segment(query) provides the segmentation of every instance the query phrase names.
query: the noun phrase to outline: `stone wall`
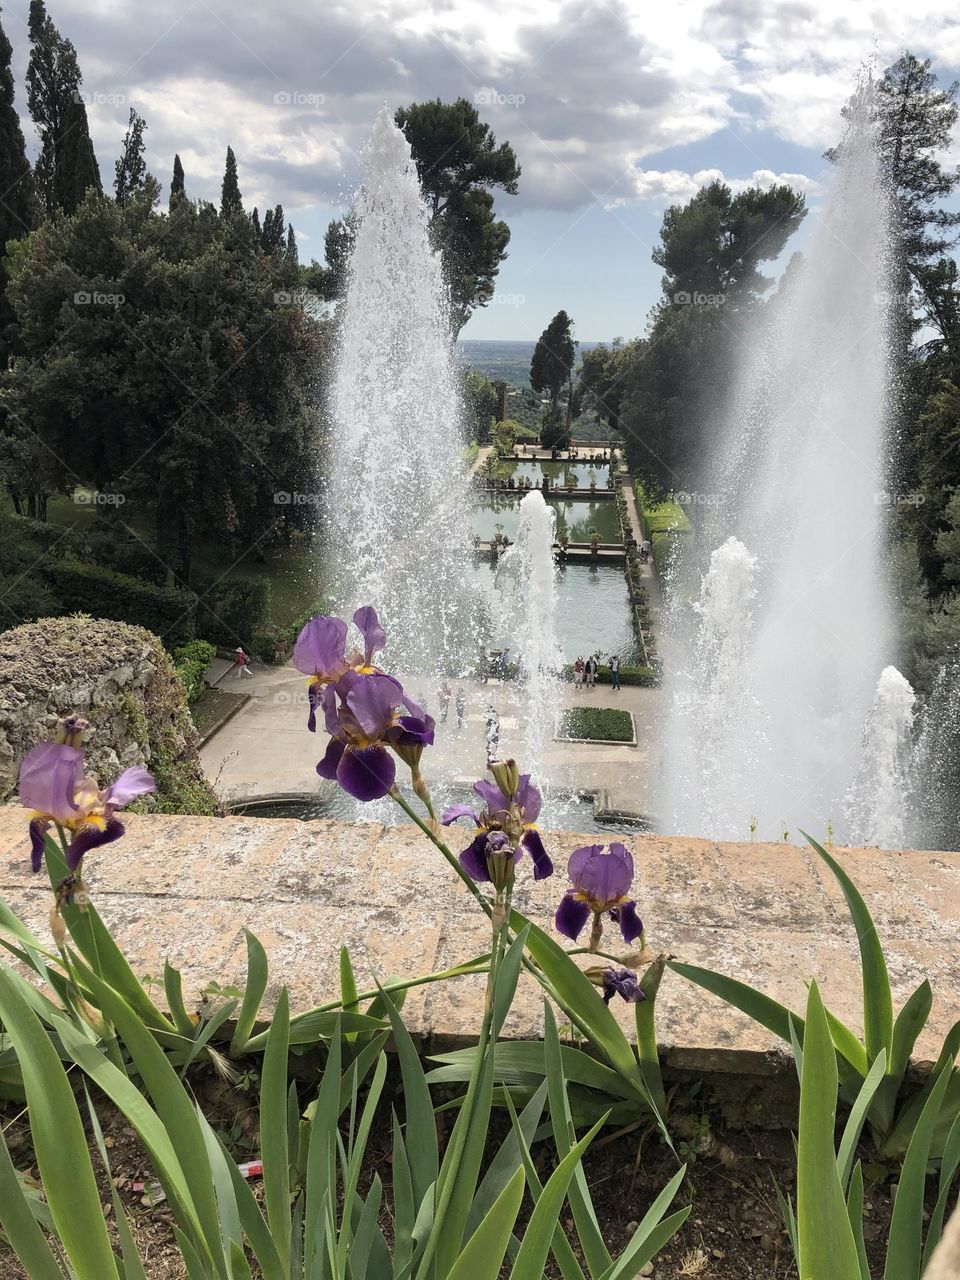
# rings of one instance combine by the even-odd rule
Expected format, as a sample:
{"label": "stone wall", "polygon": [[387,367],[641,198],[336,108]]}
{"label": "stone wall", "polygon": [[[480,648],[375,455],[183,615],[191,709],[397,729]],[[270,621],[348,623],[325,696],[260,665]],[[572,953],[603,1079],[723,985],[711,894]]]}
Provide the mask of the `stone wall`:
{"label": "stone wall", "polygon": [[203,775],[199,760],[197,737],[186,703],[184,691],[170,658],[157,637],[145,629],[127,624],[78,616],[43,619],[0,634],[0,799],[9,797],[15,788],[20,761],[31,747],[52,737],[59,717],[75,712],[91,722],[85,743],[90,770],[104,786],[130,765],[143,764],[155,774],[158,792],[146,804],[160,812],[215,813],[218,803]]}

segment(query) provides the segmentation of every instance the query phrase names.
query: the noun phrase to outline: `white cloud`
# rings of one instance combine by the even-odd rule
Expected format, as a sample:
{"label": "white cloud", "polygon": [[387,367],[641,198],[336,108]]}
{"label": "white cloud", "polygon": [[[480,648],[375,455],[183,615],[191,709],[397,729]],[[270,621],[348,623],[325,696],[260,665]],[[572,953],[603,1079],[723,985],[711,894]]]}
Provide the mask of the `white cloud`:
{"label": "white cloud", "polygon": [[[286,0],[265,6],[246,0],[158,0],[147,8],[81,0],[58,0],[53,18],[77,46],[88,89],[127,96],[128,104],[95,106],[90,113],[104,178],[111,174],[131,103],[147,117],[151,168],[164,181],[178,149],[197,195],[217,192],[227,143],[238,155],[242,188],[250,203],[281,200],[291,208],[339,202],[358,180],[357,156],[380,105],[485,94],[480,113],[516,150],[523,169],[519,196],[502,206],[576,211],[589,205],[688,198],[700,183],[700,172],[655,165],[658,154],[734,129],[748,142],[761,136],[753,174],[728,176],[731,185],[773,180],[778,165],[777,139],[819,151],[837,139],[840,109],[861,62],[875,49],[880,69],[906,47],[934,57],[946,80],[960,63],[960,30],[953,0],[836,0],[693,0],[655,5],[644,0],[395,0],[305,6]],[[23,29],[9,24],[21,85],[26,53]],[[777,176],[815,195],[816,177],[782,173]]]}

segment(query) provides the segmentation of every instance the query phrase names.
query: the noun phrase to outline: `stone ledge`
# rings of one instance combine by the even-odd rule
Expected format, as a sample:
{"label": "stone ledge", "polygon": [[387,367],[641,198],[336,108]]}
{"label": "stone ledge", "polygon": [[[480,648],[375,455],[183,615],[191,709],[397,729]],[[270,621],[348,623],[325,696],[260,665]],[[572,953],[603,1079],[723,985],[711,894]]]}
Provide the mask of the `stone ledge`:
{"label": "stone ledge", "polygon": [[[347,944],[360,980],[424,973],[469,959],[487,950],[487,924],[429,842],[412,826],[270,819],[130,815],[125,838],[91,857],[87,880],[100,910],[139,975],[159,975],[166,957],[183,972],[186,997],[194,1001],[207,982],[240,983],[245,973],[244,927],[258,934],[272,961],[267,1007],[285,983],[297,1011],[338,996],[338,950]],[[716,843],[708,840],[639,835],[626,838],[637,864],[636,894],[651,946],[749,982],[799,1011],[804,1007],[807,979],[816,977],[833,1012],[858,1029],[861,1025],[857,940],[838,886],[811,850],[789,845]],[[934,1011],[917,1047],[917,1060],[935,1060],[946,1032],[960,1016],[960,962],[956,941],[960,880],[960,853],[894,852],[860,849],[837,852],[871,909],[885,947],[897,1008],[926,976],[934,989]],[[787,1062],[782,1042],[717,999],[667,973],[658,1005],[658,1033],[668,1066],[680,1070],[771,1075]],[[411,1030],[433,1048],[469,1043],[478,1028],[483,982],[477,977],[416,988],[406,1004]],[[0,895],[42,937],[46,936],[49,890],[30,872],[24,811],[13,805],[0,808]],[[522,863],[514,902],[536,921],[549,927],[565,878],[534,883]],[[510,1036],[537,1036],[542,1030],[542,1010],[536,986],[524,978],[506,1030]],[[563,831],[545,837],[559,869],[575,846],[598,839]],[[629,1031],[632,1010],[618,1000],[611,1006]],[[467,831],[451,839],[466,844]]]}

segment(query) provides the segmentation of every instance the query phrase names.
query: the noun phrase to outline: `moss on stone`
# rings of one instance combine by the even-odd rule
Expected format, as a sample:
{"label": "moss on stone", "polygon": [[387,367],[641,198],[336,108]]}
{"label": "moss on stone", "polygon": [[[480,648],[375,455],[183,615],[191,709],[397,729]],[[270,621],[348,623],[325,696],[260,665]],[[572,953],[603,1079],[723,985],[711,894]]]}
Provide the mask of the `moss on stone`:
{"label": "moss on stone", "polygon": [[44,619],[0,634],[0,798],[14,791],[20,761],[33,744],[52,738],[58,718],[71,712],[82,715],[92,724],[86,747],[90,769],[103,786],[132,764],[144,764],[157,779],[157,793],[141,802],[138,808],[166,813],[215,814],[220,809],[217,797],[205,779],[199,759],[197,734],[187,707],[185,692],[169,654],[155,635],[141,627],[78,615]]}

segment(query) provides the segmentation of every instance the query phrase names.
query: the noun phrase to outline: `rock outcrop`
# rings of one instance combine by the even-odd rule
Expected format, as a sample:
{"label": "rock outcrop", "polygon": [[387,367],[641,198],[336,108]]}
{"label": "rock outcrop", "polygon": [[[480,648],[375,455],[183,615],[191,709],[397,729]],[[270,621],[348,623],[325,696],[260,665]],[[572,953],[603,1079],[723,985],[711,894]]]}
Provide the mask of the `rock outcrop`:
{"label": "rock outcrop", "polygon": [[197,735],[186,704],[183,687],[162,642],[146,629],[123,623],[78,616],[42,619],[0,634],[0,799],[14,793],[20,761],[33,745],[52,738],[59,718],[75,712],[91,723],[84,742],[89,770],[104,786],[130,765],[148,766],[158,782],[157,794],[142,804],[159,812],[216,813],[218,801],[205,780],[199,761]]}

